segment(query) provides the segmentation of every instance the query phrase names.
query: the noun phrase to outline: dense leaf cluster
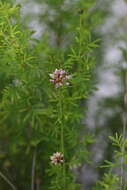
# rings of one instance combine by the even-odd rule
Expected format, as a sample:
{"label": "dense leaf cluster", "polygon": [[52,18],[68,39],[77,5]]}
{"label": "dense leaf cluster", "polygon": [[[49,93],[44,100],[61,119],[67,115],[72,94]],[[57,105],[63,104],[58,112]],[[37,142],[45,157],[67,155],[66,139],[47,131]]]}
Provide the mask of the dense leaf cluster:
{"label": "dense leaf cluster", "polygon": [[[16,189],[29,189],[33,190],[37,189],[68,190],[74,190],[79,189],[79,184],[76,184],[75,176],[73,170],[84,163],[89,161],[89,156],[88,145],[94,141],[90,135],[85,135],[85,139],[80,133],[82,126],[82,120],[84,113],[83,105],[85,100],[88,96],[92,88],[91,74],[96,62],[94,56],[93,51],[97,46],[97,42],[92,39],[91,33],[95,24],[93,14],[91,19],[92,10],[90,9],[93,4],[91,0],[85,3],[81,3],[82,7],[84,6],[84,10],[81,15],[77,15],[79,21],[75,30],[73,40],[65,52],[61,48],[52,47],[45,36],[40,40],[33,39],[31,31],[22,26],[20,16],[20,6],[12,6],[7,3],[0,3],[0,79],[1,83],[0,88],[0,165],[0,171],[8,178],[10,182],[16,186]],[[57,89],[50,83],[50,78],[49,74],[54,72],[56,68],[65,70],[71,77],[69,86],[62,86]],[[64,156],[64,163],[56,165],[51,164],[50,157],[56,152],[62,152]],[[8,189],[9,182],[3,178],[1,182],[1,189]]]}

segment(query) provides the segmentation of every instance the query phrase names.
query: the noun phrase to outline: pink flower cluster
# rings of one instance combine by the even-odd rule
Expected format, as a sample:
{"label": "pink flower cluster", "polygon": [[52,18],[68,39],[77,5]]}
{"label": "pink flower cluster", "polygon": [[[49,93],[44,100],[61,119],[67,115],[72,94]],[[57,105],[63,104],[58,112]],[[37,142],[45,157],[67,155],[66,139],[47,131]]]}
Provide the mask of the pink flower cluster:
{"label": "pink flower cluster", "polygon": [[64,162],[64,157],[62,153],[58,152],[55,153],[50,157],[51,163],[55,165],[60,164]]}
{"label": "pink flower cluster", "polygon": [[52,73],[54,74],[49,74],[51,78],[50,81],[51,82],[55,85],[55,88],[59,88],[61,86],[65,85],[69,85],[69,83],[67,82],[70,78],[71,80],[71,76],[67,74],[67,72],[65,70],[61,69],[54,69],[56,70]]}

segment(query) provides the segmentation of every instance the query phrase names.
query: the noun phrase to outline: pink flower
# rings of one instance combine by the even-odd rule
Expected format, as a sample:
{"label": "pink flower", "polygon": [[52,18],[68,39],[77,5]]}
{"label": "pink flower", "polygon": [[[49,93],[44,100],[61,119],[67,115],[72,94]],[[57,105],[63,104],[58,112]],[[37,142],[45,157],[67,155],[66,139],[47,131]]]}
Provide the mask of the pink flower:
{"label": "pink flower", "polygon": [[62,153],[58,152],[55,153],[50,157],[51,163],[55,165],[60,164],[64,162],[64,157]]}
{"label": "pink flower", "polygon": [[55,69],[55,71],[51,74],[49,74],[51,78],[50,81],[51,82],[55,85],[55,88],[60,88],[58,87],[65,85],[63,84],[68,85],[70,84],[67,82],[70,78],[71,80],[71,76],[67,74],[67,72],[65,70],[61,69],[57,70],[59,69]]}

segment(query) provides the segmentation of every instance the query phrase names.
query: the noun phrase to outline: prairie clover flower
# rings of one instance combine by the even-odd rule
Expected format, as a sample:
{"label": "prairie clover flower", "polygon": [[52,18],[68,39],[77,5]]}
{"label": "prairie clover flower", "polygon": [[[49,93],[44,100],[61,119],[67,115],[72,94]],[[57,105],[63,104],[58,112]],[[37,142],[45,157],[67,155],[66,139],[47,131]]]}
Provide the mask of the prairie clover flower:
{"label": "prairie clover flower", "polygon": [[52,73],[54,74],[49,74],[51,78],[50,81],[51,82],[55,85],[55,88],[60,88],[58,87],[65,85],[63,84],[68,85],[70,84],[67,82],[70,78],[71,80],[71,76],[67,74],[67,72],[65,70],[61,69],[57,70],[59,69],[54,69],[56,70]]}
{"label": "prairie clover flower", "polygon": [[55,153],[50,157],[51,163],[55,165],[60,164],[64,162],[64,157],[62,153],[58,152]]}

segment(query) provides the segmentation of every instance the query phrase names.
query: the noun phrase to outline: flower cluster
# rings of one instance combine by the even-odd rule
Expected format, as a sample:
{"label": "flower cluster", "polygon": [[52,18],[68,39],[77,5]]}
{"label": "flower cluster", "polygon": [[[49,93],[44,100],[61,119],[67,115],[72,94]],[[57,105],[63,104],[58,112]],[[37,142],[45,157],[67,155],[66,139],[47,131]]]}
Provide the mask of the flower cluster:
{"label": "flower cluster", "polygon": [[52,82],[55,86],[55,88],[60,88],[58,87],[65,85],[63,84],[68,85],[70,84],[67,82],[71,77],[72,76],[68,75],[66,71],[62,69],[57,70],[59,69],[54,69],[56,70],[52,73],[54,74],[50,74],[51,80],[50,78],[50,82]]}
{"label": "flower cluster", "polygon": [[62,153],[58,152],[55,153],[50,157],[51,163],[55,165],[60,164],[64,162],[64,157]]}

